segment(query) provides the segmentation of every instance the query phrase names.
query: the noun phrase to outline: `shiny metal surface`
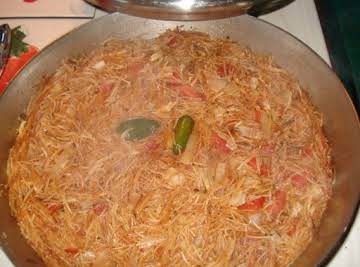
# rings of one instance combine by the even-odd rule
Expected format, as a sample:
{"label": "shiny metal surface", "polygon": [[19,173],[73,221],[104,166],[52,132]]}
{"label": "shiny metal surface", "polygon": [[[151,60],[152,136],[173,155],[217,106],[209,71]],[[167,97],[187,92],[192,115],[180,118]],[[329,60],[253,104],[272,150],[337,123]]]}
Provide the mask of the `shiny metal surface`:
{"label": "shiny metal surface", "polygon": [[110,12],[114,12],[118,11],[136,16],[155,19],[172,20],[203,20],[225,18],[244,14],[248,12],[255,15],[266,13],[282,7],[290,3],[295,0],[84,0],[89,3]]}
{"label": "shiny metal surface", "polygon": [[8,24],[2,24],[4,25],[0,25],[0,78],[2,73],[10,53],[11,32],[11,30]]}
{"label": "shiny metal surface", "polygon": [[[82,52],[89,51],[111,36],[115,36],[124,39],[139,37],[146,38],[152,38],[169,28],[184,25],[184,29],[193,29],[207,32],[213,36],[224,37],[228,36],[232,39],[258,52],[273,55],[276,62],[297,78],[310,95],[313,103],[324,115],[325,131],[333,147],[333,159],[336,172],[336,181],[334,185],[334,193],[319,229],[313,241],[302,256],[298,258],[294,265],[303,267],[323,264],[332,254],[343,237],[350,224],[358,202],[360,193],[360,130],[358,117],[343,86],[337,77],[321,58],[305,45],[290,35],[269,24],[249,16],[243,16],[226,19],[203,22],[185,22],[150,20],[115,13],[91,22],[71,32],[46,48],[28,64],[12,82],[0,100],[0,182],[5,183],[6,179],[5,167],[9,149],[13,143],[19,123],[18,118],[25,108],[36,91],[36,87],[43,75],[51,75],[60,64],[63,58],[77,55]],[[15,266],[42,266],[41,261],[27,244],[19,231],[15,219],[11,217],[6,197],[0,196],[0,208],[2,215],[0,222],[0,233],[6,233],[7,239],[0,238],[0,244]]]}
{"label": "shiny metal surface", "polygon": [[230,17],[246,13],[249,8],[251,8],[253,1],[243,0],[237,0],[233,1],[225,0],[211,0],[207,1],[203,0],[156,0],[152,1],[136,0],[85,0],[89,3],[110,12],[118,11],[136,16],[156,19],[173,20],[203,20]]}

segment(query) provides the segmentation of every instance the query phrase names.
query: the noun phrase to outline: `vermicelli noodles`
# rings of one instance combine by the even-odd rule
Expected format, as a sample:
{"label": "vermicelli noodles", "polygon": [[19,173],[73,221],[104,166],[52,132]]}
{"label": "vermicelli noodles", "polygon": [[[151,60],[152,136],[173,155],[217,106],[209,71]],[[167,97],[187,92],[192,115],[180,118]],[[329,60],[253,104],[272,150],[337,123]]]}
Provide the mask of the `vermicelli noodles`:
{"label": "vermicelli noodles", "polygon": [[[212,38],[205,33],[176,30],[169,30],[155,39],[124,41],[112,39],[90,53],[75,59],[67,59],[55,74],[45,80],[27,109],[26,118],[21,124],[16,142],[10,153],[7,167],[10,206],[24,236],[48,266],[287,266],[299,256],[310,242],[331,194],[333,177],[330,161],[330,149],[322,130],[322,117],[311,104],[308,97],[296,80],[274,63],[271,57],[260,55],[229,40]],[[192,119],[195,125],[179,156],[174,153],[174,128],[183,114]],[[139,126],[143,132],[130,133],[134,128],[119,133],[119,125],[126,127],[134,121],[144,123]]]}

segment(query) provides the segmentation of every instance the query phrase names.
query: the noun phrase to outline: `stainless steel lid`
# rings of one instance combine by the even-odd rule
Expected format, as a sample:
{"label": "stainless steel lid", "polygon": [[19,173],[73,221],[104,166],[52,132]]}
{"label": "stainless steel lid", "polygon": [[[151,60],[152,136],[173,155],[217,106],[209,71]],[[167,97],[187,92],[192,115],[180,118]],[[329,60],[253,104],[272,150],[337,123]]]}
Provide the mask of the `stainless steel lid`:
{"label": "stainless steel lid", "polygon": [[245,13],[249,13],[253,15],[258,15],[270,12],[286,5],[294,1],[295,0],[84,0],[87,2],[109,12],[113,12],[117,11],[141,17],[165,20],[205,20],[216,19],[240,15]]}

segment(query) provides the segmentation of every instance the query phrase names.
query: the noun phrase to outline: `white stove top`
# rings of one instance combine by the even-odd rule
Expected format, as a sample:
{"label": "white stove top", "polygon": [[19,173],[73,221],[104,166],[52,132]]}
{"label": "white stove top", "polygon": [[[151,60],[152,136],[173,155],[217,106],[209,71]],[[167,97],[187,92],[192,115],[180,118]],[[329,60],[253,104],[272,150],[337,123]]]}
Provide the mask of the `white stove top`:
{"label": "white stove top", "polygon": [[[297,0],[288,6],[280,10],[261,17],[262,19],[271,23],[289,32],[301,40],[309,46],[325,60],[330,65],[329,57],[324,40],[317,13],[313,0]],[[26,41],[36,46],[40,49],[64,34],[76,27],[89,21],[91,19],[69,19],[65,18],[57,19],[38,19],[34,18],[30,19],[20,19],[0,19],[0,24],[4,23],[8,23],[13,27],[21,24],[30,34]],[[360,217],[359,212],[357,218],[345,242],[327,267],[356,267],[360,266]],[[5,267],[13,267],[13,266],[0,248],[0,266]],[[96,9],[95,17],[104,16],[105,12]]]}

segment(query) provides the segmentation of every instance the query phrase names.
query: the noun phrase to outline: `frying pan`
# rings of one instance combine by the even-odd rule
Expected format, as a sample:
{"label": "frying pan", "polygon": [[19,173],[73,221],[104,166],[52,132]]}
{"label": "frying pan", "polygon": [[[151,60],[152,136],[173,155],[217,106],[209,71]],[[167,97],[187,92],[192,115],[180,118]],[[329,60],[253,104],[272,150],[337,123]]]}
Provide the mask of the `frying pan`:
{"label": "frying pan", "polygon": [[[308,91],[313,103],[324,116],[324,128],[329,140],[333,147],[333,163],[336,170],[336,179],[333,196],[329,203],[318,231],[312,242],[306,250],[295,262],[293,266],[313,266],[324,265],[339,247],[347,232],[356,213],[360,192],[360,132],[359,121],[350,99],[340,81],[323,60],[308,47],[289,34],[267,23],[247,15],[232,18],[207,21],[188,22],[151,20],[115,13],[93,21],[76,29],[48,46],[24,68],[11,83],[6,91],[0,98],[0,183],[6,183],[6,174],[5,169],[9,150],[14,142],[19,122],[18,118],[25,109],[34,94],[42,77],[53,73],[64,58],[75,56],[80,53],[92,50],[106,39],[113,36],[123,39],[139,37],[144,38],[152,38],[169,28],[183,25],[185,29],[193,29],[205,32],[218,37],[229,37],[233,40],[250,47],[256,52],[273,55],[276,63],[287,70],[300,81],[301,85]],[[1,219],[0,224],[0,236],[6,234],[7,238],[0,238],[0,245],[15,266],[43,266],[43,264],[21,235],[15,219],[11,216],[6,196],[0,196]]]}

